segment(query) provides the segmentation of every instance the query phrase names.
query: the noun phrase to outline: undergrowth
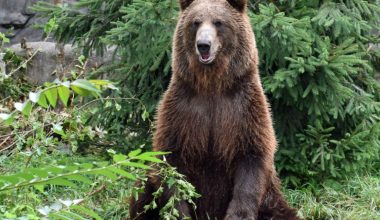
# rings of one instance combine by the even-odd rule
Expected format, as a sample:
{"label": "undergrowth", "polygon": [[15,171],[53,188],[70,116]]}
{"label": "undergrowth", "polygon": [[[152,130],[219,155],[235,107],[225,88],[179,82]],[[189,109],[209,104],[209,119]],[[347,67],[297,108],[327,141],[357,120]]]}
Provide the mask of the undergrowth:
{"label": "undergrowth", "polygon": [[380,219],[380,175],[367,175],[365,176],[354,176],[350,179],[339,182],[328,182],[317,185],[311,185],[305,188],[293,189],[286,189],[285,192],[291,204],[295,207],[299,208],[299,214],[306,219],[357,220],[376,220]]}
{"label": "undergrowth", "polygon": [[[39,212],[45,208],[61,202],[69,203],[72,201],[85,199],[80,204],[97,213],[104,219],[116,220],[125,218],[128,213],[128,203],[133,190],[133,183],[125,179],[120,179],[115,182],[110,182],[107,178],[101,177],[95,177],[91,185],[78,185],[74,188],[52,186],[46,189],[44,193],[32,188],[26,189],[22,189],[4,194],[0,194],[0,216],[3,218],[16,219],[12,217],[28,216],[29,219],[41,219],[42,214]],[[365,176],[355,176],[351,179],[339,182],[326,182],[302,187],[295,189],[284,188],[284,191],[291,205],[299,210],[298,212],[300,216],[306,219],[317,220],[376,220],[380,219],[380,176],[376,175],[367,175]],[[90,156],[76,155],[70,156],[57,152],[42,160],[34,160],[30,163],[30,167],[41,167],[49,165],[83,163],[103,160],[102,156]],[[14,173],[22,170],[28,158],[26,155],[18,154],[6,159],[1,162],[0,175],[7,173]]]}

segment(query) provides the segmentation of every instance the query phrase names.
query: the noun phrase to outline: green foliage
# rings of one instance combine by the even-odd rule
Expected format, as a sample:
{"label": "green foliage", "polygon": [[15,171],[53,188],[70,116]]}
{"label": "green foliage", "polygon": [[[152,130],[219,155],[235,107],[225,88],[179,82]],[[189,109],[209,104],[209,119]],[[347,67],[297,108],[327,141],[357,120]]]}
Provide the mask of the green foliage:
{"label": "green foliage", "polygon": [[[156,203],[164,192],[165,189],[170,190],[174,193],[169,199],[164,207],[162,207],[159,214],[162,219],[169,220],[175,220],[180,218],[180,212],[176,209],[176,205],[180,203],[185,201],[195,209],[196,209],[196,205],[192,200],[201,196],[196,192],[195,187],[186,181],[186,177],[176,171],[176,168],[166,165],[168,166],[161,166],[158,170],[154,175],[158,175],[160,178],[162,183],[160,187],[156,191],[152,193],[154,200],[149,204],[144,207],[145,211],[157,208],[157,204]],[[143,192],[145,184],[144,184],[135,191],[137,192]],[[138,199],[138,194],[134,196]]]}
{"label": "green foliage", "polygon": [[252,23],[255,28],[261,59],[265,62],[261,64],[264,86],[271,100],[275,118],[277,131],[281,145],[278,155],[278,168],[288,176],[287,180],[297,185],[300,180],[307,180],[311,178],[334,177],[341,177],[356,171],[365,170],[374,160],[378,160],[380,152],[379,90],[379,83],[374,79],[373,58],[379,55],[370,50],[368,44],[379,42],[379,36],[371,35],[371,31],[378,28],[376,16],[380,9],[373,0],[368,2],[354,0],[337,3],[327,2],[322,4],[317,1],[282,1],[278,4],[261,4],[257,10],[258,14],[252,14]]}
{"label": "green foliage", "polygon": [[[11,100],[9,99],[17,100],[21,98],[20,95],[30,90],[31,86],[21,77],[15,78],[11,77],[5,73],[5,68],[0,65],[0,98],[3,102],[5,98],[6,99]],[[4,34],[0,32],[0,56],[1,60],[7,67],[9,69],[13,71],[16,67],[20,66],[22,70],[23,68],[22,63],[24,60],[22,57],[18,56],[9,48],[5,49],[3,48],[3,44],[9,41]]]}
{"label": "green foliage", "polygon": [[9,114],[2,113],[0,116],[1,121],[8,125],[12,124],[16,116],[17,112],[21,112],[24,116],[28,116],[31,114],[33,103],[45,108],[49,108],[50,105],[53,108],[55,108],[57,104],[59,98],[63,104],[63,105],[67,106],[69,99],[71,95],[70,89],[75,92],[75,93],[84,97],[89,96],[99,97],[101,90],[99,90],[100,87],[107,88],[114,88],[109,81],[101,80],[95,80],[89,81],[82,79],[78,79],[72,82],[68,81],[63,82],[57,81],[53,83],[45,83],[48,87],[36,92],[29,92],[29,100],[22,103],[17,102],[14,105],[15,110]]}
{"label": "green foliage", "polygon": [[0,43],[1,41],[0,48],[2,48],[3,47],[5,43],[9,43],[10,41],[5,35],[4,33],[0,33]]}
{"label": "green foliage", "polygon": [[380,179],[378,175],[372,176],[359,176],[353,175],[348,179],[341,182],[324,182],[314,185],[304,186],[303,189],[285,190],[285,193],[290,203],[295,207],[299,208],[299,216],[305,219],[315,220],[318,219],[339,219],[346,220],[367,219],[380,220]]}
{"label": "green foliage", "polygon": [[[115,1],[103,3],[103,1],[82,1],[72,7],[64,6],[53,6],[40,2],[33,8],[55,18],[58,25],[54,33],[57,39],[63,42],[73,42],[82,49],[85,55],[91,53],[93,49],[99,54],[104,54],[107,46],[117,47],[114,53],[121,59],[116,59],[114,63],[94,73],[92,77],[96,77],[103,73],[112,74],[114,80],[118,81],[122,92],[113,94],[114,99],[111,105],[100,107],[89,119],[89,124],[101,126],[108,130],[108,135],[104,138],[118,141],[119,145],[132,145],[137,146],[145,144],[151,132],[151,121],[147,116],[153,116],[157,101],[164,91],[170,77],[171,39],[176,22],[178,6],[176,0],[154,1],[143,1]],[[136,134],[134,138],[124,138],[131,133]],[[80,9],[88,10],[88,13],[82,13]],[[123,106],[123,108],[115,108],[115,106]]]}
{"label": "green foliage", "polygon": [[157,163],[162,162],[154,156],[165,154],[161,152],[147,152],[141,154],[140,149],[129,153],[129,158],[123,155],[118,154],[113,156],[114,163],[110,164],[107,162],[99,162],[79,164],[74,164],[70,166],[51,166],[44,168],[30,168],[14,175],[0,176],[0,192],[10,190],[18,189],[24,187],[33,186],[38,190],[43,191],[46,185],[57,185],[71,187],[75,187],[76,185],[73,181],[83,184],[90,184],[93,182],[85,175],[101,175],[106,177],[115,182],[120,176],[133,180],[137,179],[132,173],[128,172],[121,168],[122,166],[127,167],[132,167],[144,169],[149,169],[149,167],[140,161],[153,161]]}
{"label": "green foliage", "polygon": [[[16,91],[14,97],[3,99],[2,102],[8,100],[7,107],[1,109],[0,119],[0,219],[121,219],[128,215],[127,201],[132,194],[136,194],[136,189],[132,186],[137,179],[145,179],[146,173],[153,165],[156,170],[155,174],[162,177],[169,186],[177,189],[161,212],[165,219],[176,219],[178,212],[173,204],[183,199],[193,204],[192,199],[198,196],[195,192],[195,188],[180,174],[173,168],[156,157],[166,154],[162,152],[148,152],[142,153],[141,149],[130,152],[128,156],[117,154],[109,148],[115,145],[115,141],[106,140],[104,136],[108,131],[101,128],[98,124],[94,127],[84,122],[102,107],[113,107],[119,112],[123,107],[116,102],[120,99],[111,95],[119,90],[108,80],[81,79],[85,75],[86,65],[85,57],[81,56],[76,62],[80,63],[71,70],[71,77],[44,83],[41,87]],[[7,66],[13,65],[10,74],[2,74],[1,86],[8,90],[13,85],[16,78],[13,74],[29,62],[33,57],[26,60],[20,59],[10,50],[6,50],[5,59]],[[78,153],[78,149],[82,147],[81,152],[90,152],[97,155],[96,148],[100,145],[107,146],[108,150],[112,155],[112,162],[107,157],[87,158],[77,161],[72,160]],[[133,98],[121,98],[121,100],[137,102],[141,109],[140,119],[144,122],[150,123],[149,112],[139,99]],[[55,19],[51,19],[45,27],[46,33],[57,28]],[[115,202],[97,204],[104,198],[95,196],[103,193],[108,198],[112,198]],[[19,98],[24,101],[13,103],[12,98]],[[110,96],[100,97],[107,92]],[[56,161],[55,157],[60,157],[61,161]],[[122,199],[127,202],[121,204]]]}
{"label": "green foliage", "polygon": [[[113,158],[112,162],[106,161],[91,161],[93,158],[84,158],[80,161],[75,162],[71,161],[65,155],[60,162],[50,161],[51,164],[45,167],[38,165],[36,167],[21,169],[10,175],[0,175],[0,218],[21,218],[27,213],[29,219],[39,219],[43,217],[51,219],[118,219],[125,218],[128,213],[114,213],[110,216],[107,209],[115,210],[115,206],[105,203],[103,195],[95,195],[104,193],[108,198],[113,189],[117,195],[125,197],[123,199],[127,200],[130,196],[138,193],[142,189],[131,187],[137,179],[145,180],[146,171],[155,171],[155,175],[162,177],[164,181],[163,184],[168,184],[169,187],[177,189],[166,205],[161,211],[162,215],[165,219],[175,219],[178,214],[175,208],[174,203],[183,199],[193,204],[192,200],[198,196],[195,192],[194,187],[185,180],[184,176],[180,174],[173,168],[156,157],[166,153],[158,152],[148,152],[142,153],[140,149],[125,155],[113,153]],[[127,201],[121,205],[121,210],[128,210]],[[24,204],[22,200],[28,200],[33,201],[32,204]],[[99,208],[93,209],[99,202],[104,208]],[[124,196],[120,188],[128,189]],[[46,202],[44,197],[50,197],[55,196]],[[73,191],[76,198],[70,198]],[[158,196],[161,191],[157,191],[155,195]],[[120,204],[120,198],[115,201]],[[145,208],[155,208],[153,205]],[[154,162],[154,164],[147,164],[147,162]],[[22,204],[16,205],[18,200]],[[6,168],[11,165],[4,164]],[[51,157],[57,158],[56,154]],[[16,206],[11,210],[12,205]]]}
{"label": "green foliage", "polygon": [[[271,103],[280,146],[277,156],[277,166],[286,181],[296,185],[312,179],[333,178],[340,178],[353,172],[359,172],[374,164],[379,158],[380,149],[379,136],[380,86],[374,77],[376,68],[379,68],[380,53],[371,46],[380,42],[379,35],[373,32],[378,29],[378,15],[380,8],[375,0],[366,1],[358,0],[330,1],[250,1],[250,15],[261,59],[261,73],[264,86]],[[54,33],[58,40],[66,42],[73,41],[87,53],[94,50],[101,54],[107,46],[117,46],[115,63],[93,74],[110,73],[120,82],[121,92],[114,98],[136,98],[142,102],[127,103],[122,101],[101,109],[88,119],[90,124],[100,124],[109,131],[114,139],[121,133],[123,138],[126,130],[145,140],[149,135],[150,120],[143,121],[141,116],[145,110],[151,115],[159,97],[168,83],[170,70],[170,44],[178,12],[177,2],[173,0],[151,0],[117,1],[83,0],[72,7],[65,6],[53,7],[41,2],[34,8],[56,19],[57,27]],[[117,111],[115,105],[128,106]],[[90,12],[84,14],[80,9]],[[138,145],[144,144],[137,141]]]}
{"label": "green foliage", "polygon": [[[130,168],[149,169],[151,168],[144,163],[147,161],[153,161],[157,163],[163,162],[154,156],[165,154],[160,152],[150,152],[142,153],[138,150],[132,152],[127,156],[119,154],[114,155],[112,164],[106,161],[89,163],[74,164],[67,166],[51,166],[43,168],[28,168],[21,172],[12,175],[0,176],[0,193],[4,191],[13,190],[32,186],[43,194],[47,185],[53,185],[74,188],[79,184],[84,185],[90,185],[94,182],[89,178],[94,175],[103,176],[113,182],[117,181],[121,178],[126,178],[132,180],[136,180],[136,170]],[[87,208],[77,205],[84,200],[62,201],[61,199],[60,203],[55,203],[50,206],[46,206],[37,210],[44,216],[49,217],[49,219],[87,219],[86,216],[96,219],[102,219],[99,215]]]}

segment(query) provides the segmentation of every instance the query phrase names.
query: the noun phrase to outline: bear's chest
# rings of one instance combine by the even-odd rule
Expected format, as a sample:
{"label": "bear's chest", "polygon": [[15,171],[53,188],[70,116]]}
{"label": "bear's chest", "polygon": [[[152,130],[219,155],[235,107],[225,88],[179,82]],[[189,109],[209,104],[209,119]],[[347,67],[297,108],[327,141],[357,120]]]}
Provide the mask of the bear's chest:
{"label": "bear's chest", "polygon": [[177,106],[177,115],[172,126],[175,126],[176,136],[177,141],[176,146],[186,155],[192,158],[196,153],[199,159],[204,158],[207,154],[207,157],[219,158],[227,156],[228,152],[233,148],[238,149],[240,143],[243,143],[244,136],[243,136],[247,119],[245,115],[247,103],[240,96],[192,96],[194,97],[180,100]]}

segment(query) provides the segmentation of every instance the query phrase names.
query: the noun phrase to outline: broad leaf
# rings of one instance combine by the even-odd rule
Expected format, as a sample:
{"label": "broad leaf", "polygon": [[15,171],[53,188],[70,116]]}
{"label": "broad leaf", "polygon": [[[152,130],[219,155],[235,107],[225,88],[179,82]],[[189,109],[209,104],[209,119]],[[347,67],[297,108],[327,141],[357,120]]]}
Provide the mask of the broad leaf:
{"label": "broad leaf", "polygon": [[54,109],[57,103],[57,98],[58,94],[56,93],[58,93],[57,88],[53,87],[55,88],[51,88],[44,91],[43,94],[45,94],[45,95],[49,102],[52,106]]}
{"label": "broad leaf", "polygon": [[99,169],[101,170],[96,170],[88,172],[90,174],[96,174],[105,176],[114,181],[117,180],[117,176],[113,173],[109,171],[104,169]]}
{"label": "broad leaf", "polygon": [[136,157],[136,159],[140,159],[141,160],[153,162],[158,163],[162,163],[163,161],[155,157],[145,156],[140,155]]}
{"label": "broad leaf", "polygon": [[126,166],[138,168],[146,169],[150,169],[152,168],[146,165],[145,164],[132,162],[124,161],[125,162],[120,162],[121,165]]}
{"label": "broad leaf", "polygon": [[113,160],[116,162],[125,161],[127,157],[125,155],[119,154],[117,154],[113,156]]}
{"label": "broad leaf", "polygon": [[14,121],[15,113],[8,114],[2,113],[0,113],[0,122],[6,124],[4,125],[9,125]]}
{"label": "broad leaf", "polygon": [[32,108],[32,103],[29,101],[24,102],[26,103],[15,103],[14,106],[18,111],[22,112],[25,116],[29,116]]}
{"label": "broad leaf", "polygon": [[48,105],[46,97],[44,94],[41,94],[39,98],[38,103],[39,105],[45,108],[48,108]]}
{"label": "broad leaf", "polygon": [[145,110],[144,111],[142,115],[143,122],[144,120],[145,122],[147,118],[148,120],[149,116],[149,112]]}
{"label": "broad leaf", "polygon": [[67,104],[70,96],[70,92],[69,88],[66,88],[68,87],[61,85],[63,86],[58,87],[58,94],[62,102],[65,106],[66,108],[67,106]]}
{"label": "broad leaf", "polygon": [[34,168],[30,168],[26,170],[27,173],[28,171],[28,173],[41,178],[47,178],[49,175],[47,171],[42,169]]}
{"label": "broad leaf", "polygon": [[121,169],[114,167],[110,167],[109,169],[113,172],[122,176],[128,178],[132,180],[136,180],[136,177],[132,174]]}
{"label": "broad leaf", "polygon": [[135,150],[129,153],[128,156],[129,157],[134,157],[140,154],[142,150],[140,149],[136,149],[138,150]]}
{"label": "broad leaf", "polygon": [[71,83],[71,88],[78,94],[85,97],[88,96],[93,95],[97,97],[100,93],[100,90],[93,84],[86,80],[80,79],[77,80]]}
{"label": "broad leaf", "polygon": [[92,180],[82,175],[77,174],[79,175],[74,175],[66,177],[67,179],[76,181],[88,184],[92,184],[93,182]]}

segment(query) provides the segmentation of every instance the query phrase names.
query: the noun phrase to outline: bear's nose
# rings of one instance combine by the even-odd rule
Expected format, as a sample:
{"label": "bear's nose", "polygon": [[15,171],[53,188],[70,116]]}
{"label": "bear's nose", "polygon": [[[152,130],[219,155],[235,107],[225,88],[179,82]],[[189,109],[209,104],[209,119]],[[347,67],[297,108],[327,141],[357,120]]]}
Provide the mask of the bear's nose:
{"label": "bear's nose", "polygon": [[197,45],[198,51],[202,54],[209,53],[211,46],[212,45],[208,42],[198,42]]}

